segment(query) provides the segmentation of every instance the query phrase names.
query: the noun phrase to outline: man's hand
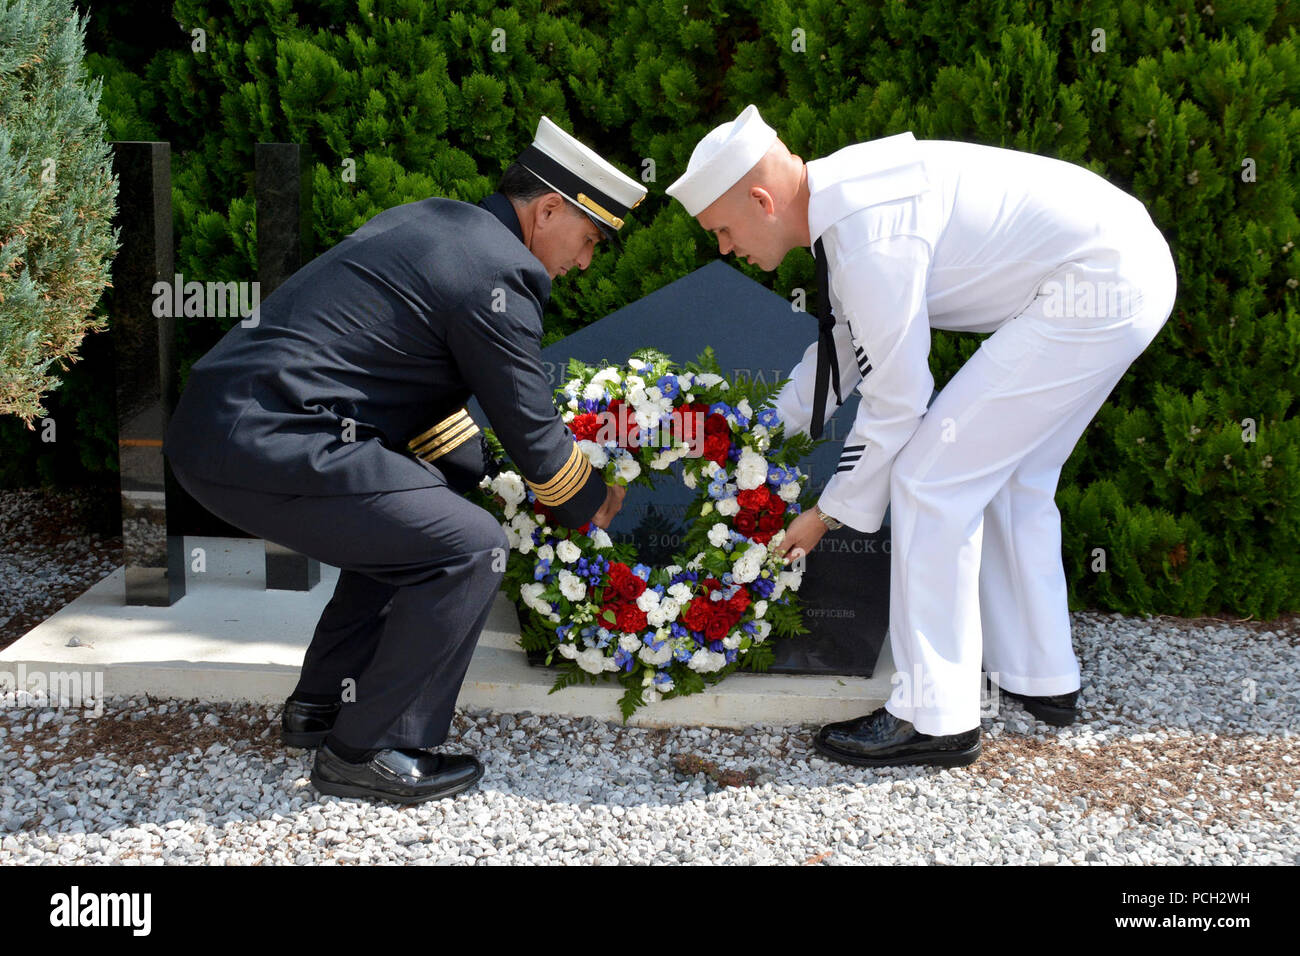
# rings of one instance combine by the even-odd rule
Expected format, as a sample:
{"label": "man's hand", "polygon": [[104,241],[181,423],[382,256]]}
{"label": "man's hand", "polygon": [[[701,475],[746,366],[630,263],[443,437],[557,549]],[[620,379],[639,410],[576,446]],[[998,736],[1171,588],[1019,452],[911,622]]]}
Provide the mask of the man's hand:
{"label": "man's hand", "polygon": [[620,509],[627,492],[626,485],[607,485],[607,495],[604,503],[594,516],[592,522],[603,529],[607,529],[609,525]]}
{"label": "man's hand", "polygon": [[782,556],[785,564],[804,556],[811,552],[828,529],[827,525],[818,517],[814,509],[810,508],[797,516],[787,529],[780,545],[776,546],[773,550]]}

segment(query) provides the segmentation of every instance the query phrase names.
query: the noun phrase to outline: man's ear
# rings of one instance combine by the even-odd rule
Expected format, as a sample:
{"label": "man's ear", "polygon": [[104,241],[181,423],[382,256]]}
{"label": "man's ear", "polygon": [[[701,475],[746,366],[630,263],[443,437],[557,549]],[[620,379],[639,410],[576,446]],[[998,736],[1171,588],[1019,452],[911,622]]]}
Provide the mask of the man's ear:
{"label": "man's ear", "polygon": [[548,222],[561,213],[562,207],[568,203],[558,192],[552,192],[541,197],[538,209],[538,222]]}
{"label": "man's ear", "polygon": [[764,215],[770,216],[775,213],[775,202],[770,192],[763,187],[758,185],[751,186],[749,194],[750,198],[758,202]]}

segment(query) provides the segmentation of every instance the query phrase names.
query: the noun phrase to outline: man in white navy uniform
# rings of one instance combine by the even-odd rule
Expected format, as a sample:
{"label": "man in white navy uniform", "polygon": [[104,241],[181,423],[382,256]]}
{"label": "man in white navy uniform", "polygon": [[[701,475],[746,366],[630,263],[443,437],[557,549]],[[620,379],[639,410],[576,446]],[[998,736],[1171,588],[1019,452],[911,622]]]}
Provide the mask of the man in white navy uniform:
{"label": "man in white navy uniform", "polygon": [[[857,144],[806,164],[786,148],[752,105],[699,142],[682,177],[666,190],[719,239],[719,248],[772,271],[795,246],[812,247],[822,282],[818,341],[809,346],[774,404],[787,429],[818,437],[848,389],[856,386],[861,402],[836,469],[813,508],[796,518],[779,548],[788,562],[810,552],[829,527],[879,531],[887,504],[891,510],[890,643],[896,670],[887,703],[864,717],[822,727],[815,747],[834,759],[863,765],[968,764],[980,755],[980,671],[1039,718],[1061,725],[1073,721],[1081,679],[1071,640],[1055,491],[1062,465],[1113,387],[1154,338],[1172,311],[1177,280],[1169,247],[1140,202],[1083,167],[1034,154],[954,141],[918,141],[909,132]],[[992,333],[934,400],[928,361],[930,328]]]}
{"label": "man in white navy uniform", "polygon": [[307,648],[299,681],[282,714],[282,740],[293,746],[318,747],[311,782],[323,793],[411,803],[461,792],[480,778],[483,766],[471,755],[432,752],[446,737],[459,689],[505,568],[508,539],[492,515],[462,497],[492,467],[482,435],[464,405],[474,395],[508,455],[541,502],[567,527],[608,526],[626,494],[590,466],[559,414],[541,359],[542,312],[556,276],[587,267],[602,235],[616,241],[627,214],[647,191],[543,116],[533,142],[503,174],[498,190],[476,204],[435,197],[387,209],[298,271],[262,302],[255,325],[238,324],[194,365],[165,435],[164,451],[179,482],[212,512],[240,528],[340,568],[338,583]]}

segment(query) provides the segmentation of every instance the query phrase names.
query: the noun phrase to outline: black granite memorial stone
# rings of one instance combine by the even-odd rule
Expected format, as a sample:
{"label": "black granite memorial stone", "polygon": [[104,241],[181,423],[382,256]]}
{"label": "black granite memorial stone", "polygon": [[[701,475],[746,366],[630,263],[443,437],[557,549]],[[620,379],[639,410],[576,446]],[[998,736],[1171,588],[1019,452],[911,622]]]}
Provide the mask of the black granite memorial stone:
{"label": "black granite memorial stone", "polygon": [[[620,365],[639,348],[653,347],[666,353],[681,366],[711,345],[724,375],[776,384],[787,377],[817,335],[816,318],[718,260],[543,349],[546,368],[557,388],[564,383],[570,357],[592,365],[607,361]],[[800,594],[809,634],[776,643],[775,673],[871,675],[888,627],[889,531],[887,514],[884,527],[872,535],[846,528],[827,533],[807,559]],[[681,483],[679,470],[659,476],[654,490],[634,486],[608,532],[616,540],[635,543],[643,563],[666,564],[681,543],[686,510],[696,494]],[[809,476],[808,488],[818,494],[836,468],[842,444],[852,426],[859,399],[853,390],[825,428],[824,441],[799,464]],[[475,402],[470,413],[482,427],[489,423]]]}
{"label": "black granite memorial stone", "polygon": [[113,173],[118,182],[117,210],[113,224],[119,228],[120,248],[112,263],[112,294],[107,299],[114,359],[116,411],[119,431],[119,464],[126,605],[170,606],[185,595],[183,539],[179,526],[165,505],[182,493],[162,453],[162,440],[177,391],[173,368],[174,318],[166,309],[161,317],[154,311],[155,283],[173,280],[172,217],[169,144],[165,142],[124,141],[113,143]]}

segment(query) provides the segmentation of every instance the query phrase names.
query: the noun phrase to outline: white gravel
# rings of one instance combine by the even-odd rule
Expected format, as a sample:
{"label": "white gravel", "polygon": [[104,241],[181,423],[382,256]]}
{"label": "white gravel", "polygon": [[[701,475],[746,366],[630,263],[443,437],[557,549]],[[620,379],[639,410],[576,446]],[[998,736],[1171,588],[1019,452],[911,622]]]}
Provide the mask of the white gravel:
{"label": "white gravel", "polygon": [[83,863],[790,863],[1294,864],[1300,861],[1300,743],[1296,742],[1300,631],[1293,618],[1271,626],[1075,613],[1074,636],[1084,675],[1081,721],[1061,730],[1036,721],[1009,699],[983,724],[985,753],[969,767],[862,769],[823,760],[809,748],[814,727],[651,730],[539,715],[459,714],[447,750],[475,752],[486,765],[486,777],[465,795],[415,806],[320,796],[309,784],[311,753],[278,746],[278,707],[130,699],[109,700],[102,715],[17,707],[0,711],[0,864]]}

